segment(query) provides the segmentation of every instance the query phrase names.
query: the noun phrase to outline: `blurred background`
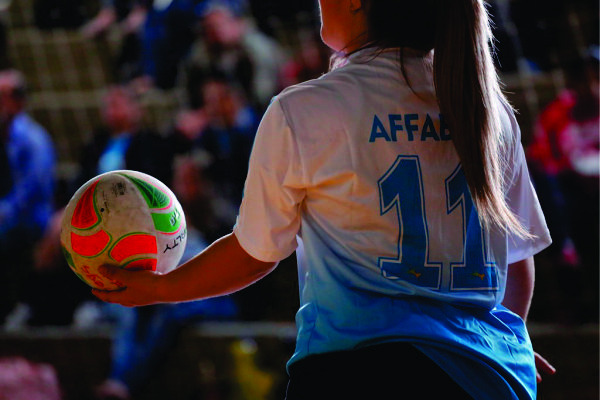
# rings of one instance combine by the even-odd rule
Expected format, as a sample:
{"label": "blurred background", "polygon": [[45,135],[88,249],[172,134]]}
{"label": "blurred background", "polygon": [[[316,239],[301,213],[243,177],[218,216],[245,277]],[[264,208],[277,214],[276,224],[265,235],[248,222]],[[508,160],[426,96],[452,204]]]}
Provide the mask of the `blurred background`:
{"label": "blurred background", "polygon": [[[189,229],[187,258],[232,228],[241,197],[247,163],[257,125],[272,96],[287,86],[320,76],[328,70],[330,53],[320,41],[316,0],[0,0],[0,324],[0,400],[100,400],[104,399],[239,400],[283,399],[286,384],[285,363],[294,350],[294,316],[298,303],[294,257],[283,261],[276,271],[252,287],[226,298],[184,305],[153,306],[134,309],[99,304],[66,265],[58,241],[61,211],[77,188],[96,174],[116,169],[134,169],[151,174],[170,186],[183,204]],[[598,3],[587,0],[497,0],[488,2],[495,26],[497,68],[517,114],[532,176],[555,243],[536,257],[536,291],[528,323],[535,349],[557,367],[556,376],[546,376],[539,387],[539,399],[599,399],[598,274],[599,266],[599,16]]]}

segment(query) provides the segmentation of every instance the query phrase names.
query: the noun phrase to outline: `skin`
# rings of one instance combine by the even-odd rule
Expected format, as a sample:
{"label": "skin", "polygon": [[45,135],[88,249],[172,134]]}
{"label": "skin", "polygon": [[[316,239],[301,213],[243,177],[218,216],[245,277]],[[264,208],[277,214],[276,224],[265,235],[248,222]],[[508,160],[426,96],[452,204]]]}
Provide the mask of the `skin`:
{"label": "skin", "polygon": [[103,116],[105,122],[113,134],[117,135],[124,132],[132,133],[136,131],[142,116],[140,107],[126,90],[122,88],[115,87],[110,89],[104,98],[103,105]]}
{"label": "skin", "polygon": [[[100,272],[124,289],[118,291],[108,292],[93,290],[94,294],[103,301],[117,303],[127,306],[139,306],[167,302],[181,302],[208,298],[233,293],[246,287],[266,276],[276,267],[277,263],[261,261],[253,258],[242,247],[233,233],[218,240],[197,256],[178,268],[165,275],[160,275],[146,271],[132,272],[109,266],[101,267]],[[360,0],[320,0],[322,40],[335,51],[350,53],[367,43],[366,28],[366,21]],[[509,265],[506,292],[503,305],[519,315],[526,320],[530,308],[534,284],[534,264],[533,257],[525,260]],[[536,367],[539,371],[550,374],[555,372],[554,367],[535,352]],[[542,377],[538,371],[537,377],[540,382]]]}
{"label": "skin", "polygon": [[[503,305],[520,316],[526,322],[533,295],[535,270],[533,257],[508,265],[507,285]],[[552,375],[557,371],[549,362],[536,352],[534,352],[537,371],[537,381],[541,383],[542,379],[541,373]]]}
{"label": "skin", "polygon": [[161,275],[144,271],[137,271],[133,272],[110,266],[102,266],[99,271],[124,289],[110,292],[93,290],[94,294],[103,301],[118,303],[127,306],[139,306],[169,302],[181,302],[209,298],[232,293],[242,289],[261,279],[273,270],[277,263],[273,262],[264,262],[251,257],[240,245],[233,232],[216,241],[195,257],[178,268],[165,275]]}
{"label": "skin", "polygon": [[348,53],[355,51],[366,44],[367,40],[367,24],[361,1],[357,0],[321,0],[319,3],[321,19],[321,38],[324,43],[333,50],[337,52]]}

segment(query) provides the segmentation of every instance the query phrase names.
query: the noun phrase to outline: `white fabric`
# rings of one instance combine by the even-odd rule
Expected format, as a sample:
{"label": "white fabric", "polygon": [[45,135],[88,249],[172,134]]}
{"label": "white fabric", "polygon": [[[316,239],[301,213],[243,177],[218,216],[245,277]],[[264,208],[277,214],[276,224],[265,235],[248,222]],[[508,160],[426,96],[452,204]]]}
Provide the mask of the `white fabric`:
{"label": "white fabric", "polygon": [[[442,129],[431,80],[423,78],[425,66],[420,58],[410,57],[406,63],[411,84],[418,96],[405,84],[398,69],[396,52],[387,52],[374,59],[364,52],[354,56],[349,64],[322,77],[287,89],[272,102],[260,125],[252,154],[244,198],[234,232],[242,245],[254,258],[266,261],[277,261],[291,254],[297,247],[296,235],[302,236],[308,224],[324,245],[335,248],[339,258],[335,262],[340,270],[355,269],[354,285],[388,294],[412,293],[449,300],[472,301],[490,307],[501,302],[502,290],[485,293],[459,293],[451,290],[451,263],[463,260],[460,209],[447,213],[444,182],[458,166],[458,158],[446,131]],[[433,263],[442,262],[439,289],[433,292],[408,285],[398,280],[382,279],[378,258],[399,258],[399,213],[391,209],[382,215],[378,182],[399,156],[419,157],[428,237],[428,258]],[[520,140],[520,132],[512,114],[503,116],[504,127],[513,138],[508,165],[516,168],[507,170],[507,181],[512,182],[508,197],[509,205],[538,239],[534,240],[507,239],[499,235],[492,236],[488,257],[493,257],[498,269],[499,289],[506,275],[506,265],[529,257],[549,245],[550,239],[540,207],[530,182]],[[306,265],[299,265],[303,274],[309,272],[312,258],[323,256],[318,248],[305,249]]]}

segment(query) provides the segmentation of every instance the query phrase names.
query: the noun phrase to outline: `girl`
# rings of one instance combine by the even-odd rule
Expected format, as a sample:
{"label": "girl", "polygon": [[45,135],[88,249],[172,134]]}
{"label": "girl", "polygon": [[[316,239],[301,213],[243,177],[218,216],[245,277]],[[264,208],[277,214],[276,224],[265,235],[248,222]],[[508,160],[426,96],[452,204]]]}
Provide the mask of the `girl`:
{"label": "girl", "polygon": [[[502,399],[534,399],[537,391],[534,355],[524,322],[533,291],[533,255],[550,244],[551,239],[529,178],[514,114],[500,90],[489,50],[490,32],[483,0],[320,0],[322,40],[338,53],[331,71],[323,77],[288,88],[273,100],[258,129],[246,181],[245,194],[234,230],[177,270],[162,276],[105,267],[105,275],[123,285],[121,292],[94,292],[100,299],[132,306],[162,302],[185,301],[233,293],[268,274],[279,260],[297,252],[301,307],[297,314],[297,348],[289,363],[288,399],[439,397]],[[551,371],[550,365],[539,358],[542,369]]]}

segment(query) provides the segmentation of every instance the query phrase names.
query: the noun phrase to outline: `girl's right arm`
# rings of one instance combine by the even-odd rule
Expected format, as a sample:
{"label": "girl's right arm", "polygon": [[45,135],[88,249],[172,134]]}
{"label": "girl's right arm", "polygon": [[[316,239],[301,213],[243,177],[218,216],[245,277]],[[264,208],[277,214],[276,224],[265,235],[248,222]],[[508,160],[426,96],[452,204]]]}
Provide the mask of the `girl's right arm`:
{"label": "girl's right arm", "polygon": [[229,294],[244,288],[264,277],[274,269],[277,263],[273,262],[263,262],[252,257],[241,247],[235,235],[231,233],[216,241],[196,256],[176,269],[164,275],[157,274],[149,271],[128,271],[114,266],[106,265],[98,269],[102,274],[122,288],[116,291],[109,291],[93,290],[93,294],[103,301],[120,304],[126,306],[139,306],[158,303],[190,301]]}

